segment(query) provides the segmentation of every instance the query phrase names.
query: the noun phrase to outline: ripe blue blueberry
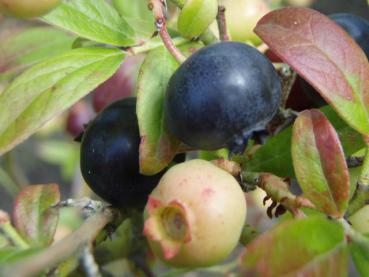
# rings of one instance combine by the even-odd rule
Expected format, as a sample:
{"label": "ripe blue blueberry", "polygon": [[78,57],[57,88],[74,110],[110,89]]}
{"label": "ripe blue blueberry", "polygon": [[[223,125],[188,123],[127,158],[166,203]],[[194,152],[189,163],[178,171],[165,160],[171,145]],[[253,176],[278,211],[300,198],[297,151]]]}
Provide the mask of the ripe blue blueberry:
{"label": "ripe blue blueberry", "polygon": [[234,153],[242,151],[247,140],[253,133],[265,129],[266,124],[270,121],[278,109],[281,93],[281,87],[279,78],[273,66],[266,57],[253,47],[237,42],[222,42],[202,48],[186,60],[171,77],[167,88],[164,106],[166,129],[186,144],[197,149],[213,150],[228,146]]}
{"label": "ripe blue blueberry", "polygon": [[147,200],[149,194],[159,181],[162,173],[152,176],[144,176],[139,173],[139,150],[140,138],[138,124],[136,114],[136,98],[127,98],[113,103],[103,110],[88,126],[82,138],[81,147],[81,172],[86,182],[95,193],[108,202],[116,206],[123,207],[143,207]]}

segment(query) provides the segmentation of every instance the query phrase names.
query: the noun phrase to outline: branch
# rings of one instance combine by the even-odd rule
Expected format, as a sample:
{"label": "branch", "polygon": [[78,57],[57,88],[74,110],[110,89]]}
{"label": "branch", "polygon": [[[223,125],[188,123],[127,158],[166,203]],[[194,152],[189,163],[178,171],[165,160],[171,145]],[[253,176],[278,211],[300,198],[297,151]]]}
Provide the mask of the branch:
{"label": "branch", "polygon": [[218,5],[218,11],[217,18],[216,16],[219,32],[219,36],[222,42],[223,41],[228,41],[230,40],[230,36],[228,32],[227,27],[225,13],[226,9],[225,6],[220,5],[219,7]]}
{"label": "branch", "polygon": [[165,4],[165,0],[149,0],[149,9],[152,10],[155,18],[155,23],[160,36],[165,46],[171,54],[179,63],[183,63],[184,62],[186,58],[182,53],[174,44],[167,30],[165,17],[163,12],[163,8]]}
{"label": "branch", "polygon": [[[315,207],[308,199],[298,196],[296,196],[289,191],[289,185],[281,178],[269,173],[262,173],[259,178],[258,186],[262,189],[267,193],[267,199],[271,198],[274,203],[280,203],[284,209],[288,210],[295,218],[302,218],[306,215],[301,211],[300,207],[315,208]],[[276,216],[279,216],[283,211],[277,207]],[[271,210],[267,212],[270,217],[271,214]],[[276,205],[271,204],[275,207]]]}
{"label": "branch", "polygon": [[258,174],[256,173],[242,172],[242,177],[245,184],[244,185],[246,190],[250,190],[255,188],[257,186],[264,190],[267,195],[264,200],[264,204],[269,198],[273,201],[270,207],[268,208],[267,213],[271,219],[273,215],[272,213],[274,208],[276,208],[274,215],[276,217],[282,214],[287,210],[292,214],[294,218],[302,218],[306,216],[300,208],[305,207],[315,209],[315,206],[307,199],[303,197],[292,194],[289,190],[289,185],[281,178],[269,173],[262,173]]}
{"label": "branch", "polygon": [[113,213],[111,209],[106,208],[97,212],[86,220],[81,226],[81,227],[63,239],[43,251],[18,262],[13,263],[0,269],[0,276],[9,276],[26,277],[38,274],[46,269],[51,268],[70,257],[72,255],[83,250],[90,242],[94,240],[99,233],[107,224],[113,220]]}
{"label": "branch", "polygon": [[239,163],[232,161],[227,160],[223,158],[220,158],[218,159],[210,161],[215,165],[223,170],[224,170],[229,173],[233,176],[237,178],[240,176],[241,171],[241,167]]}

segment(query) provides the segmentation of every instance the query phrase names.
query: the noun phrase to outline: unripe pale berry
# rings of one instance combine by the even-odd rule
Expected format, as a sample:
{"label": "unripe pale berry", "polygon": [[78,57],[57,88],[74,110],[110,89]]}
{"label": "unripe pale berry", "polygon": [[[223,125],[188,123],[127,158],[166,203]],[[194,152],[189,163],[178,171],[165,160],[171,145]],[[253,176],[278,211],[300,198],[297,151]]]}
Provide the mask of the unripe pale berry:
{"label": "unripe pale berry", "polygon": [[145,223],[144,232],[155,255],[167,264],[176,267],[200,267],[213,265],[225,259],[237,245],[246,218],[246,203],[244,194],[239,185],[232,175],[209,162],[202,160],[193,160],[177,165],[169,169],[161,179],[158,185],[150,195],[145,210]]}

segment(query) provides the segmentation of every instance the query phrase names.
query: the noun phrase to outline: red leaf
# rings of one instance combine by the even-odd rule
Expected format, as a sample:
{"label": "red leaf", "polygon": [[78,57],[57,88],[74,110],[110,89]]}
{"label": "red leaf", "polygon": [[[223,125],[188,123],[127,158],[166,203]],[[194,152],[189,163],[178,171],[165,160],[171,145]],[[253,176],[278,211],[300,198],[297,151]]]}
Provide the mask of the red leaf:
{"label": "red leaf", "polygon": [[272,50],[310,83],[335,109],[348,124],[360,133],[369,135],[369,68],[367,59],[363,51],[343,29],[326,16],[316,11],[306,8],[285,8],[269,13],[260,20],[254,30]]}
{"label": "red leaf", "polygon": [[337,134],[335,130],[323,113],[318,110],[308,110],[301,113],[296,120],[293,127],[292,148],[292,157],[297,179],[304,192],[305,197],[315,204],[315,206],[327,214],[332,216],[341,217],[344,213],[348,205],[350,185],[349,174],[343,150]]}
{"label": "red leaf", "polygon": [[57,225],[59,213],[57,209],[50,207],[60,201],[60,194],[58,185],[54,184],[50,184],[48,185],[33,185],[25,188],[17,196],[15,201],[14,214],[15,225],[18,231],[23,237],[26,240],[33,246],[48,246],[52,241]]}

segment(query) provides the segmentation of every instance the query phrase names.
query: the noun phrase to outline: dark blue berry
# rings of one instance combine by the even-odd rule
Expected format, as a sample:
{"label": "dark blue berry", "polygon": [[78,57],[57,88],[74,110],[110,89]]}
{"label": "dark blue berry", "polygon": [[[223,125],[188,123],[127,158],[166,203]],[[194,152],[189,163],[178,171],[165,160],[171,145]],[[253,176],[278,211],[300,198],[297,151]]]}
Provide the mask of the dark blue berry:
{"label": "dark blue berry", "polygon": [[88,126],[83,136],[81,144],[81,172],[86,182],[95,193],[108,202],[116,206],[123,207],[143,207],[147,200],[149,194],[158,182],[162,174],[158,174],[153,176],[144,176],[139,173],[139,150],[140,138],[138,124],[136,114],[136,98],[127,98],[113,103],[101,112],[98,115]]}
{"label": "dark blue berry", "polygon": [[254,131],[262,130],[275,114],[279,106],[281,91],[280,80],[273,66],[266,57],[253,47],[237,42],[221,42],[201,49],[185,61],[172,76],[168,85],[164,105],[166,126],[168,131],[176,136],[186,144],[197,149],[210,150],[215,150],[226,146],[241,149]]}

